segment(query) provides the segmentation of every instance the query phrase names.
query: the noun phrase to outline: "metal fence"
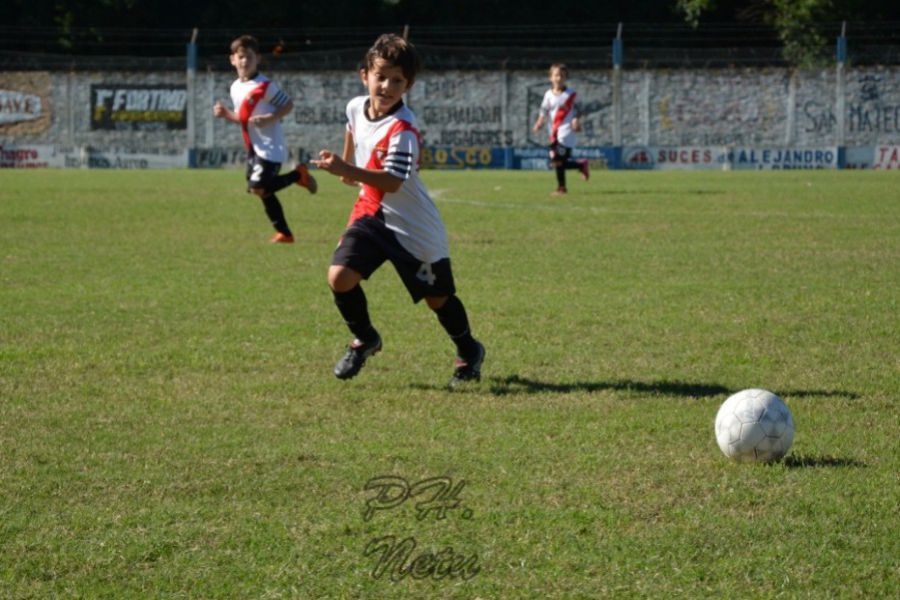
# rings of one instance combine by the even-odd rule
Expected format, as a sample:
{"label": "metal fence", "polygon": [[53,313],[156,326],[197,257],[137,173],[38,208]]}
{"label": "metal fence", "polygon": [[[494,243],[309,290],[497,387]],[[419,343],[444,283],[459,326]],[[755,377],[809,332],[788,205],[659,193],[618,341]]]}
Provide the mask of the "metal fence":
{"label": "metal fence", "polygon": [[[404,27],[387,28],[397,33],[406,33],[420,50],[428,70],[545,69],[548,61],[563,61],[578,70],[610,67],[613,59],[613,40],[621,34],[624,68],[702,68],[788,66],[780,39],[772,29],[762,26],[740,25],[702,25],[695,29],[683,24],[631,24],[627,23],[556,26]],[[0,70],[54,70],[77,71],[115,70],[148,71],[185,69],[187,45],[195,33],[182,29],[75,29],[62,36],[55,28],[20,28],[0,26]],[[383,29],[349,28],[322,28],[314,29],[273,29],[252,33],[259,38],[267,71],[321,71],[357,68],[366,49]],[[900,22],[858,23],[847,23],[848,62],[853,65],[900,65]],[[196,36],[197,68],[206,71],[231,71],[227,56],[229,42],[243,30],[200,29]],[[835,41],[841,33],[842,23],[823,23],[818,29]],[[821,63],[834,62],[834,46],[830,43],[822,50]]]}

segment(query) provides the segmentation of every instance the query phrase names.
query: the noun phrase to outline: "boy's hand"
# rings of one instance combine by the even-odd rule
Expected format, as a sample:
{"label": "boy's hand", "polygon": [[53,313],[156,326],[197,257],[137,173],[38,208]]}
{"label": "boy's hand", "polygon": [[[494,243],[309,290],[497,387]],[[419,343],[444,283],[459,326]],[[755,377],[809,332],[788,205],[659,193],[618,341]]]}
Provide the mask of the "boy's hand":
{"label": "boy's hand", "polygon": [[346,163],[339,156],[328,150],[321,150],[319,153],[319,160],[311,160],[310,163],[323,170],[331,174],[339,176],[345,179],[344,174]]}
{"label": "boy's hand", "polygon": [[273,123],[276,119],[275,115],[271,114],[257,115],[253,116],[248,119],[248,123],[254,125],[258,127],[262,127]]}
{"label": "boy's hand", "polygon": [[213,107],[213,113],[215,117],[219,118],[223,118],[227,116],[227,110],[221,101],[216,101]]}
{"label": "boy's hand", "polygon": [[582,131],[581,130],[581,124],[579,118],[577,118],[577,117],[573,119],[571,124],[572,126],[573,131],[578,132]]}

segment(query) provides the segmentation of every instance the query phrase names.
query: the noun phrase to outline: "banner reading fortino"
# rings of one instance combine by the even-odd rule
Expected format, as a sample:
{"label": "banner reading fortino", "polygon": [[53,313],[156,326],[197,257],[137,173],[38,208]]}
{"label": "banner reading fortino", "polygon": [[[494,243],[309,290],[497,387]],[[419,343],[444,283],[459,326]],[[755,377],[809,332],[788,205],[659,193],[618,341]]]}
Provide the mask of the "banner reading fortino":
{"label": "banner reading fortino", "polygon": [[186,129],[186,102],[187,96],[186,85],[91,85],[91,130],[167,130]]}

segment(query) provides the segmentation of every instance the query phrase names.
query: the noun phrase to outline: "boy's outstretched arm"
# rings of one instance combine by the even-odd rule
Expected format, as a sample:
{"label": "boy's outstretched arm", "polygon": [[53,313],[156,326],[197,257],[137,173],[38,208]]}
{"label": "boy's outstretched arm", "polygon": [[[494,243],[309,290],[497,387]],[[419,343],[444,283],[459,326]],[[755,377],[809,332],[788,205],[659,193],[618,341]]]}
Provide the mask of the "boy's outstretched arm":
{"label": "boy's outstretched arm", "polygon": [[319,154],[319,159],[309,161],[315,166],[341,178],[359,182],[371,186],[388,193],[396,192],[401,186],[404,180],[381,170],[367,169],[358,167],[347,162],[329,150],[321,150]]}
{"label": "boy's outstretched arm", "polygon": [[541,127],[543,126],[545,120],[544,115],[545,114],[541,113],[533,126],[533,130],[534,132],[538,132]]}

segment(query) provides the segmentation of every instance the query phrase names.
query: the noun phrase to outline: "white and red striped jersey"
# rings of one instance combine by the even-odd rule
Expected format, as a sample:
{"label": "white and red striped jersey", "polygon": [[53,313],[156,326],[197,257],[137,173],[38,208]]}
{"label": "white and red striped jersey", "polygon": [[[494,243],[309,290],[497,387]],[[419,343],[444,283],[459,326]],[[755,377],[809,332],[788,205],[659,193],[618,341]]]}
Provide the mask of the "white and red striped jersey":
{"label": "white and red striped jersey", "polygon": [[576,93],[572,88],[566,87],[561,93],[557,94],[551,89],[546,92],[540,107],[541,112],[547,120],[551,143],[558,143],[570,148],[574,148],[576,144],[576,135],[572,127],[572,120],[577,116]]}
{"label": "white and red striped jersey", "polygon": [[290,97],[274,82],[262,75],[243,81],[237,79],[232,84],[230,90],[235,112],[240,117],[245,144],[248,150],[252,149],[256,155],[271,162],[282,163],[287,157],[283,129],[280,119],[268,125],[261,127],[250,124],[246,121],[252,116],[257,115],[271,114],[291,101]]}
{"label": "white and red striped jersey", "polygon": [[404,180],[397,192],[388,193],[368,185],[363,185],[348,224],[365,215],[383,218],[385,224],[396,236],[400,244],[415,257],[425,263],[433,263],[450,256],[446,230],[438,210],[419,177],[419,167],[421,139],[416,119],[411,110],[402,103],[390,114],[373,121],[367,115],[368,96],[359,96],[347,104],[348,131],[353,135],[356,165],[363,168],[381,170]]}

